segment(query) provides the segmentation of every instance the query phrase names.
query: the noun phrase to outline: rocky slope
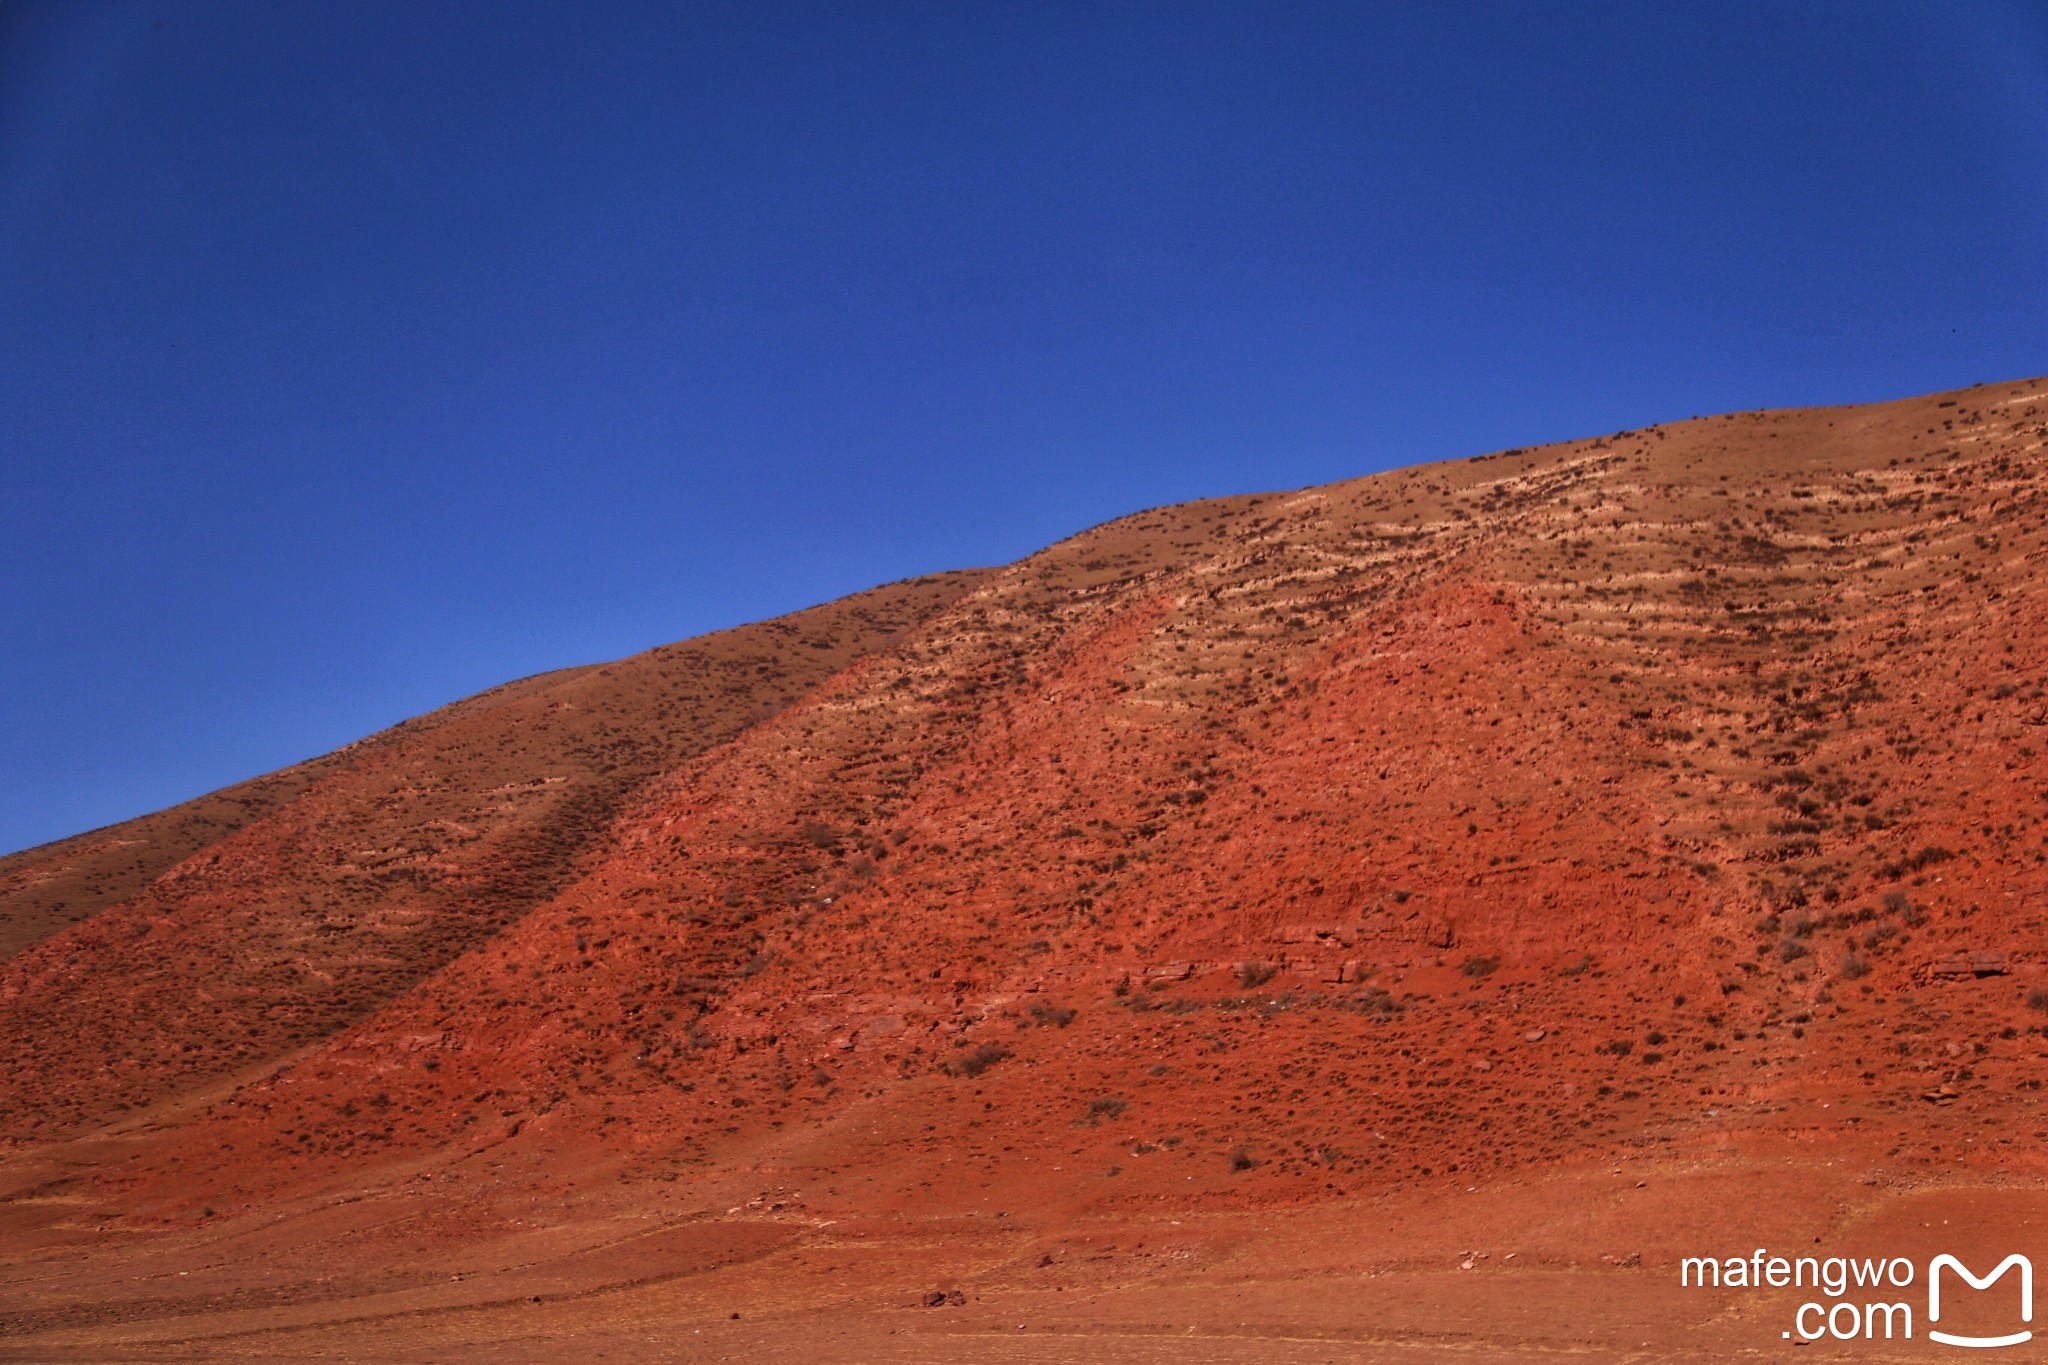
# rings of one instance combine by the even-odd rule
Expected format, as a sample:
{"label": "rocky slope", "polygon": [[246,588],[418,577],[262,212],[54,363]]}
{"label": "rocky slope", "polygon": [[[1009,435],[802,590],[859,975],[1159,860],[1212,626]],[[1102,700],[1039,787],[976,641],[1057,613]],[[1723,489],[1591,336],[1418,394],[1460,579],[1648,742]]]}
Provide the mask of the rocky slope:
{"label": "rocky slope", "polygon": [[[1009,567],[900,583],[775,622],[501,688],[309,764],[159,815],[0,861],[0,1028],[25,1043],[0,1057],[9,1216],[68,1265],[134,1268],[142,1245],[207,1248],[291,1211],[296,1233],[209,1263],[213,1295],[255,1309],[329,1294],[404,1292],[474,1272],[517,1227],[733,1218],[1041,1219],[1261,1216],[1430,1187],[1458,1191],[1578,1163],[1810,1145],[1889,1169],[2038,1174],[2042,1061],[2048,1060],[2048,460],[2048,383],[2030,380],[1868,407],[1726,415],[1273,494],[1167,507],[1096,528]],[[169,1310],[117,1306],[105,1272],[21,1289],[24,1329]],[[405,1231],[370,1232],[344,1209],[405,1191]]]}

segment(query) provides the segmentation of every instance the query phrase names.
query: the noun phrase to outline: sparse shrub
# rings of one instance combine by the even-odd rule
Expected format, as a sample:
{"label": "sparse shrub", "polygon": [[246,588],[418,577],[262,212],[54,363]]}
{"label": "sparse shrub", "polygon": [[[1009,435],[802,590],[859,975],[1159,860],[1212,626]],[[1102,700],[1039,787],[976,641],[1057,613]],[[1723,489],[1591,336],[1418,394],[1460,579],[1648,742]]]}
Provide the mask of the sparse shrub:
{"label": "sparse shrub", "polygon": [[1254,989],[1271,980],[1277,973],[1278,969],[1276,965],[1260,961],[1250,961],[1240,964],[1238,978],[1240,986],[1245,989]]}
{"label": "sparse shrub", "polygon": [[1240,1173],[1251,1169],[1260,1163],[1251,1156],[1245,1146],[1240,1145],[1232,1149],[1228,1156],[1228,1168],[1233,1173]]}
{"label": "sparse shrub", "polygon": [[2048,988],[2035,988],[2026,995],[2026,1003],[2028,1007],[2037,1011],[2048,1012]]}
{"label": "sparse shrub", "polygon": [[1383,987],[1369,986],[1349,1000],[1350,1006],[1367,1015],[1383,1021],[1406,1008]]}
{"label": "sparse shrub", "polygon": [[1128,1107],[1128,1101],[1120,1097],[1110,1096],[1101,1096],[1091,1101],[1084,1116],[1084,1120],[1091,1125],[1099,1124],[1104,1118],[1114,1118],[1122,1114]]}
{"label": "sparse shrub", "polygon": [[1007,1049],[996,1043],[982,1043],[947,1064],[946,1069],[953,1075],[965,1077],[978,1076],[996,1063],[1009,1055]]}
{"label": "sparse shrub", "polygon": [[1063,1028],[1070,1024],[1076,1014],[1075,1008],[1058,1005],[1048,1001],[1036,1001],[1030,1006],[1029,1013],[1034,1021],[1042,1025],[1051,1025]]}
{"label": "sparse shrub", "polygon": [[1868,975],[1871,970],[1868,960],[1852,952],[1844,958],[1841,969],[1842,978],[1849,980],[1856,980]]}
{"label": "sparse shrub", "polygon": [[1472,978],[1483,978],[1499,968],[1499,957],[1476,955],[1466,959],[1461,966],[1461,970],[1465,976]]}

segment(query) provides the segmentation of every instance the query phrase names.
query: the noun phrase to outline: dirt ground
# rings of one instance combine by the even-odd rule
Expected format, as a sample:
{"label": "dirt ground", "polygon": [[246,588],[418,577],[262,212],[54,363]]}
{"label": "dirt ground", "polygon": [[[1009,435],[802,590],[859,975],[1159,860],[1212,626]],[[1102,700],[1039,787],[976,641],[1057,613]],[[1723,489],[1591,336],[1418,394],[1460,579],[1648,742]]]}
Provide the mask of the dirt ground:
{"label": "dirt ground", "polygon": [[[1895,1179],[1846,1150],[1758,1140],[1737,1151],[1569,1165],[1468,1187],[1445,1181],[1301,1207],[1034,1212],[1026,1184],[1005,1191],[1016,1207],[945,1217],[807,1214],[765,1208],[687,1213],[637,1188],[544,1202],[513,1218],[501,1207],[404,1188],[194,1228],[131,1233],[123,1246],[25,1222],[35,1204],[11,1203],[0,1359],[15,1361],[263,1360],[493,1362],[513,1360],[884,1362],[1026,1361],[1197,1362],[1556,1360],[1922,1359],[1948,1350],[1926,1341],[1924,1283],[1884,1294],[1913,1308],[1913,1340],[1787,1339],[1801,1301],[1837,1302],[1813,1291],[1681,1285],[1680,1260],[1773,1254],[1928,1259],[1946,1250],[1983,1272],[2010,1250],[2039,1249],[2048,1220],[2048,1186],[1980,1172]],[[1959,1296],[1943,1323],[2013,1305]]]}

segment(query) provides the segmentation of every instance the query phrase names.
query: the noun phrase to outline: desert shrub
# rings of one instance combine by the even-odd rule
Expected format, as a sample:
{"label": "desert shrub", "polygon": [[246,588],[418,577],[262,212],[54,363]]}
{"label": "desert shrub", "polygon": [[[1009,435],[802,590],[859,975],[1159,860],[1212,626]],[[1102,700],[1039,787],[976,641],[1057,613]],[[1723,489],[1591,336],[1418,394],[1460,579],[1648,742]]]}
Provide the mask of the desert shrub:
{"label": "desert shrub", "polygon": [[1228,1167],[1231,1172],[1237,1173],[1253,1169],[1259,1162],[1250,1155],[1247,1148],[1241,1145],[1232,1149],[1228,1156]]}
{"label": "desert shrub", "polygon": [[1494,956],[1485,956],[1475,955],[1466,959],[1461,966],[1462,974],[1472,978],[1483,978],[1499,968],[1499,958]]}
{"label": "desert shrub", "polygon": [[1036,1001],[1029,1007],[1029,1014],[1034,1021],[1042,1025],[1049,1024],[1058,1027],[1065,1028],[1077,1014],[1074,1008],[1059,1005],[1046,1001]]}
{"label": "desert shrub", "polygon": [[2029,1008],[2039,1011],[2048,1012],[2048,988],[2035,988],[2026,995],[2026,1003]]}
{"label": "desert shrub", "polygon": [[1114,1118],[1122,1114],[1128,1107],[1128,1101],[1120,1097],[1110,1096],[1101,1096],[1091,1101],[1084,1116],[1085,1121],[1091,1125],[1098,1124],[1105,1118]]}
{"label": "desert shrub", "polygon": [[1348,1001],[1350,1007],[1370,1016],[1383,1020],[1402,1011],[1406,1007],[1384,988],[1375,986],[1368,986]]}
{"label": "desert shrub", "polygon": [[946,1070],[957,1076],[970,1077],[978,1076],[996,1063],[1009,1055],[1007,1049],[996,1043],[982,1043],[947,1064]]}
{"label": "desert shrub", "polygon": [[1845,979],[1856,980],[1868,975],[1871,970],[1869,962],[1864,958],[1852,952],[1845,957],[1842,963],[1841,974]]}
{"label": "desert shrub", "polygon": [[1262,985],[1271,980],[1277,973],[1278,969],[1276,965],[1260,961],[1250,961],[1240,964],[1238,978],[1241,988],[1252,989]]}

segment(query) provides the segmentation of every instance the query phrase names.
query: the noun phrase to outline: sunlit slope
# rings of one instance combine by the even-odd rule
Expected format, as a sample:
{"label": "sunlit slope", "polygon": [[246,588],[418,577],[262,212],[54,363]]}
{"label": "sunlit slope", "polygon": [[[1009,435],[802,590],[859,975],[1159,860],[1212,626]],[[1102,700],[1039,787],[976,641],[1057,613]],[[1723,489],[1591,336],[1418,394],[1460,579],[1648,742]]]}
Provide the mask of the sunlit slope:
{"label": "sunlit slope", "polygon": [[[374,796],[307,794],[206,854],[210,889],[167,909],[145,896],[19,955],[0,978],[6,1025],[46,1043],[10,1057],[0,1107],[17,1136],[55,1132],[296,1047],[288,1066],[160,1132],[121,1185],[177,1209],[201,1195],[237,1208],[284,1189],[353,1186],[395,1163],[486,1161],[495,1176],[784,1186],[855,1207],[974,1210],[1008,1192],[1077,1205],[1320,1199],[1386,1182],[1512,1168],[1624,1144],[1684,1147],[1825,1095],[1844,1133],[1905,1152],[1928,1133],[2033,1131],[2044,1012],[2031,1006],[2048,903],[2048,619],[2043,385],[2030,381],[1863,408],[1736,415],[1421,468],[1311,490],[1169,507],[1096,528],[1006,569],[934,586],[867,644],[821,655],[799,689],[737,704],[732,728],[649,758],[518,891],[515,913],[470,910],[521,870],[534,822],[468,837],[481,807],[437,805],[466,731],[376,762]],[[651,742],[624,719],[619,671],[587,670],[517,700],[529,751],[602,762]],[[482,792],[568,811],[539,766],[504,760]],[[387,813],[373,835],[309,835],[370,808]],[[616,718],[562,743],[563,703]],[[311,954],[340,904],[349,930]],[[748,674],[707,671],[705,697]]]}

